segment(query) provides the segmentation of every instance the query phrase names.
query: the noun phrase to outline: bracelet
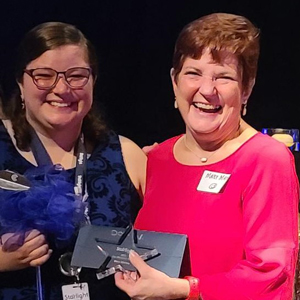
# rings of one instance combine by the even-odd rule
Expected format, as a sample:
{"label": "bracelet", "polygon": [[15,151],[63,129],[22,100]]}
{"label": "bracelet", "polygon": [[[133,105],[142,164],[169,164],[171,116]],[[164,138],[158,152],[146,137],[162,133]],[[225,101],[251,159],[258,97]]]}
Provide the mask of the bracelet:
{"label": "bracelet", "polygon": [[183,278],[189,280],[190,290],[188,297],[186,300],[197,300],[201,299],[200,297],[199,280],[198,278],[190,276],[186,276]]}

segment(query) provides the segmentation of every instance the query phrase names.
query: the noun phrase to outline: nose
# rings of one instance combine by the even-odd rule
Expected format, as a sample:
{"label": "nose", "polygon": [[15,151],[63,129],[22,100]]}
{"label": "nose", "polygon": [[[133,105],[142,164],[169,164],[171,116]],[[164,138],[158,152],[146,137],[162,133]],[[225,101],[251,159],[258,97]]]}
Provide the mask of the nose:
{"label": "nose", "polygon": [[69,87],[63,74],[59,74],[58,77],[57,81],[55,85],[52,90],[55,93],[64,93],[69,91],[70,87]]}
{"label": "nose", "polygon": [[216,90],[215,88],[215,84],[212,78],[210,78],[212,77],[202,76],[200,81],[199,90],[198,89],[199,93],[200,93],[204,95],[210,95],[215,94]]}

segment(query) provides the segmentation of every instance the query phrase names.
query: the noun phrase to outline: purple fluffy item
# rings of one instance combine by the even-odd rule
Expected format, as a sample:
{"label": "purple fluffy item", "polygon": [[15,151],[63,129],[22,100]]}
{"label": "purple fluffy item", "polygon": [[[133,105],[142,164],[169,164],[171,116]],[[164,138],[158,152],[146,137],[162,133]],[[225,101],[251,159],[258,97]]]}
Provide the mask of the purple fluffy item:
{"label": "purple fluffy item", "polygon": [[69,174],[59,165],[46,166],[29,169],[24,175],[31,183],[31,187],[27,190],[22,191],[0,190],[0,234],[2,238],[3,247],[11,250],[22,245],[27,234],[31,229],[36,229],[43,233],[59,247],[65,244],[71,239],[81,223],[84,221],[84,216],[85,204],[80,196],[74,195],[74,185],[70,180]]}

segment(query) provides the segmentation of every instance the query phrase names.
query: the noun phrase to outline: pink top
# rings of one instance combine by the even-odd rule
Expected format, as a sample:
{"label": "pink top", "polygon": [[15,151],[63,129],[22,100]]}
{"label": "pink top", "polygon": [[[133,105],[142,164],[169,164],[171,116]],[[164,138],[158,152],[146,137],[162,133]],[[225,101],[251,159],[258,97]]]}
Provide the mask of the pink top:
{"label": "pink top", "polygon": [[[293,156],[289,150],[281,143],[268,136],[258,133],[241,146],[237,151],[222,161],[204,166],[189,166],[178,163],[173,156],[173,147],[179,136],[165,141],[149,153],[147,171],[147,183],[144,204],[137,218],[135,225],[138,229],[188,234],[190,258],[190,266],[184,263],[183,270],[191,269],[191,275],[199,277],[201,294],[203,299],[241,300],[246,299],[292,299],[292,290],[298,246],[298,207],[299,191]],[[218,194],[210,192],[196,189],[205,170],[216,174],[206,172],[204,176],[208,181],[207,187],[214,183],[214,178],[229,173],[231,175]]]}

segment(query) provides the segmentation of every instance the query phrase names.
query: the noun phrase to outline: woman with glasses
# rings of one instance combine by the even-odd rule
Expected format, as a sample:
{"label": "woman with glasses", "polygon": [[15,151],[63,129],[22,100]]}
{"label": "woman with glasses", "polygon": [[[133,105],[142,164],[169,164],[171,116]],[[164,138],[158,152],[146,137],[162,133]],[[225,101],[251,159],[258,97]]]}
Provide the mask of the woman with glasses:
{"label": "woman with glasses", "polygon": [[[98,70],[95,49],[80,31],[72,25],[56,22],[49,22],[37,26],[26,34],[20,45],[16,61],[16,78],[19,88],[12,99],[4,108],[5,117],[0,124],[0,170],[8,169],[23,175],[27,170],[46,165],[61,165],[68,174],[68,180],[76,185],[77,191],[86,203],[85,219],[88,224],[121,227],[125,227],[133,222],[140,206],[143,193],[146,156],[138,146],[128,139],[117,135],[105,125],[99,114],[94,111],[93,92]],[[72,250],[73,244],[67,245],[62,249],[57,249],[45,235],[34,228],[26,234],[22,245],[14,249],[7,249],[2,245],[0,249],[0,300],[37,299],[36,280],[36,267],[40,266],[42,282],[42,299],[77,299],[71,291],[62,293],[62,286],[72,289],[69,284],[87,282],[91,299],[128,299],[126,294],[115,288],[112,277],[98,281],[94,272],[85,269],[75,277],[67,277],[60,263],[64,253]]]}
{"label": "woman with glasses", "polygon": [[192,300],[201,299],[207,300],[292,299],[292,290],[298,246],[297,222],[298,184],[292,154],[284,144],[258,132],[243,120],[248,100],[255,82],[259,52],[259,30],[246,18],[232,14],[214,13],[193,21],[182,30],[175,46],[171,75],[175,99],[175,107],[179,109],[186,126],[185,134],[174,137],[162,143],[149,152],[147,167],[147,182],[143,206],[138,214],[135,225],[137,229],[186,234],[188,238],[189,252],[183,261],[182,274],[185,279],[172,278],[148,266],[135,252],[131,252],[131,260],[139,273],[115,274],[117,285],[128,293],[132,299],[175,299],[184,298]]}

